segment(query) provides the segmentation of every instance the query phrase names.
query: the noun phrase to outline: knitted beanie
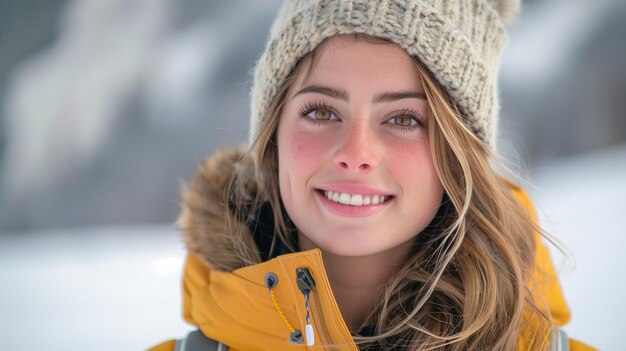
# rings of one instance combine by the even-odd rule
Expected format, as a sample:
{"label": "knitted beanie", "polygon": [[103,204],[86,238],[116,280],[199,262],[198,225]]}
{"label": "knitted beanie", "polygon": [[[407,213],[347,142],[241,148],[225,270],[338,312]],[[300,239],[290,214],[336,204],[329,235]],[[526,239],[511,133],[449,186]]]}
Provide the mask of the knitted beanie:
{"label": "knitted beanie", "polygon": [[499,107],[497,87],[497,76],[500,55],[506,41],[504,22],[514,17],[519,9],[519,0],[286,0],[273,23],[266,48],[256,65],[251,93],[251,109],[250,142],[256,140],[267,117],[268,108],[286,78],[301,58],[312,51],[325,39],[335,35],[359,33],[387,39],[398,44],[410,55],[418,58],[452,97],[463,115],[463,121],[480,139],[494,147]]}

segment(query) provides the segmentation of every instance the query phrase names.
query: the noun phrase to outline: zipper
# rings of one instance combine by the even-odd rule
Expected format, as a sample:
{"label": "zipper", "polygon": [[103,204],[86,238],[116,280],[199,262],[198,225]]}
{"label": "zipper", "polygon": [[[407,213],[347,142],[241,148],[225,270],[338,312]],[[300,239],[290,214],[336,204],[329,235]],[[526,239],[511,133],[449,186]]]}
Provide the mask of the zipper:
{"label": "zipper", "polygon": [[313,326],[311,320],[315,321],[319,334],[317,335],[322,342],[322,345],[332,345],[332,340],[326,324],[323,317],[323,311],[314,279],[309,269],[304,267],[296,268],[296,278],[297,286],[304,296],[305,300],[306,317],[305,334],[306,343],[309,347],[315,344],[315,336]]}

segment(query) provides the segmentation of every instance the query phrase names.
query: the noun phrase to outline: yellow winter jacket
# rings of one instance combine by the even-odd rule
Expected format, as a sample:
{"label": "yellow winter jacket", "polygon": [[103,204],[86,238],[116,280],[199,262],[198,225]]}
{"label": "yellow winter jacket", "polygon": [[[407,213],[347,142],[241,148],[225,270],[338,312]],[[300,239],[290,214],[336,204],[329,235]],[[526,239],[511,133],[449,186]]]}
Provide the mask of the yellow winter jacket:
{"label": "yellow winter jacket", "polygon": [[[237,152],[216,155],[200,167],[191,188],[183,196],[183,211],[180,218],[184,236],[189,253],[186,260],[183,279],[183,316],[186,321],[198,327],[203,334],[228,346],[230,350],[322,350],[321,345],[339,345],[335,350],[357,351],[350,332],[343,320],[330,286],[323,264],[321,253],[318,249],[280,255],[267,261],[250,265],[242,262],[238,253],[241,247],[253,247],[252,258],[257,253],[256,261],[261,261],[258,252],[263,250],[255,246],[249,230],[244,224],[227,224],[225,207],[227,203],[224,190],[230,182],[230,176],[234,167],[245,167],[246,158]],[[535,293],[537,301],[545,301],[556,325],[560,327],[570,320],[570,312],[565,301],[548,251],[537,234],[536,267],[532,289]],[[305,331],[306,308],[304,295],[296,284],[296,271],[300,268],[307,268],[315,279],[315,287],[310,295],[309,302],[315,345],[311,347],[289,343],[290,328]],[[512,193],[533,213],[531,201],[522,189],[510,184]],[[529,342],[536,337],[530,327],[519,337],[518,350],[527,350]],[[149,351],[174,351],[175,340],[170,340],[154,347]],[[594,349],[570,339],[570,351],[586,351]],[[266,285],[266,276],[272,272],[277,278],[277,283],[272,290],[273,296]],[[277,304],[281,312],[276,311]]]}

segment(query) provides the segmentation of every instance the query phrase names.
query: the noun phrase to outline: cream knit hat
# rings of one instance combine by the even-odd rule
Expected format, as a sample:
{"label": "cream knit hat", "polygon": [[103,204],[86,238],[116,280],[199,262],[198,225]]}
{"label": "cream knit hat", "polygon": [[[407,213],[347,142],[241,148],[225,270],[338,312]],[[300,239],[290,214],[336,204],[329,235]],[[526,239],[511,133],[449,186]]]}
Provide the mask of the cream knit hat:
{"label": "cream knit hat", "polygon": [[494,147],[499,106],[497,88],[497,76],[500,54],[507,39],[503,22],[513,18],[519,9],[519,0],[381,0],[377,1],[359,0],[286,0],[272,26],[266,49],[256,65],[252,91],[250,143],[257,138],[271,102],[299,59],[315,49],[323,40],[337,34],[361,33],[388,39],[398,44],[411,55],[416,57],[430,70],[441,85],[446,88],[462,112],[465,123],[480,139]]}

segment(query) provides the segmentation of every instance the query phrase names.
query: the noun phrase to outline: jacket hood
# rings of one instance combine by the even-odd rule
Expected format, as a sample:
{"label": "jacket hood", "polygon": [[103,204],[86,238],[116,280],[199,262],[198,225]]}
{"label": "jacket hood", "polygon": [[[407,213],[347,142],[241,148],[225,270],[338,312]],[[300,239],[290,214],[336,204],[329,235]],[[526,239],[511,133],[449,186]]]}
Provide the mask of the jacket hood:
{"label": "jacket hood", "polygon": [[209,268],[221,271],[229,271],[262,261],[260,254],[249,227],[241,218],[237,218],[228,208],[232,203],[229,199],[229,189],[234,188],[235,181],[245,186],[236,190],[244,192],[243,197],[251,201],[258,191],[253,177],[254,167],[252,157],[240,148],[224,151],[219,151],[199,166],[191,184],[182,190],[181,201],[182,210],[178,220],[186,247],[191,252],[197,255]]}

